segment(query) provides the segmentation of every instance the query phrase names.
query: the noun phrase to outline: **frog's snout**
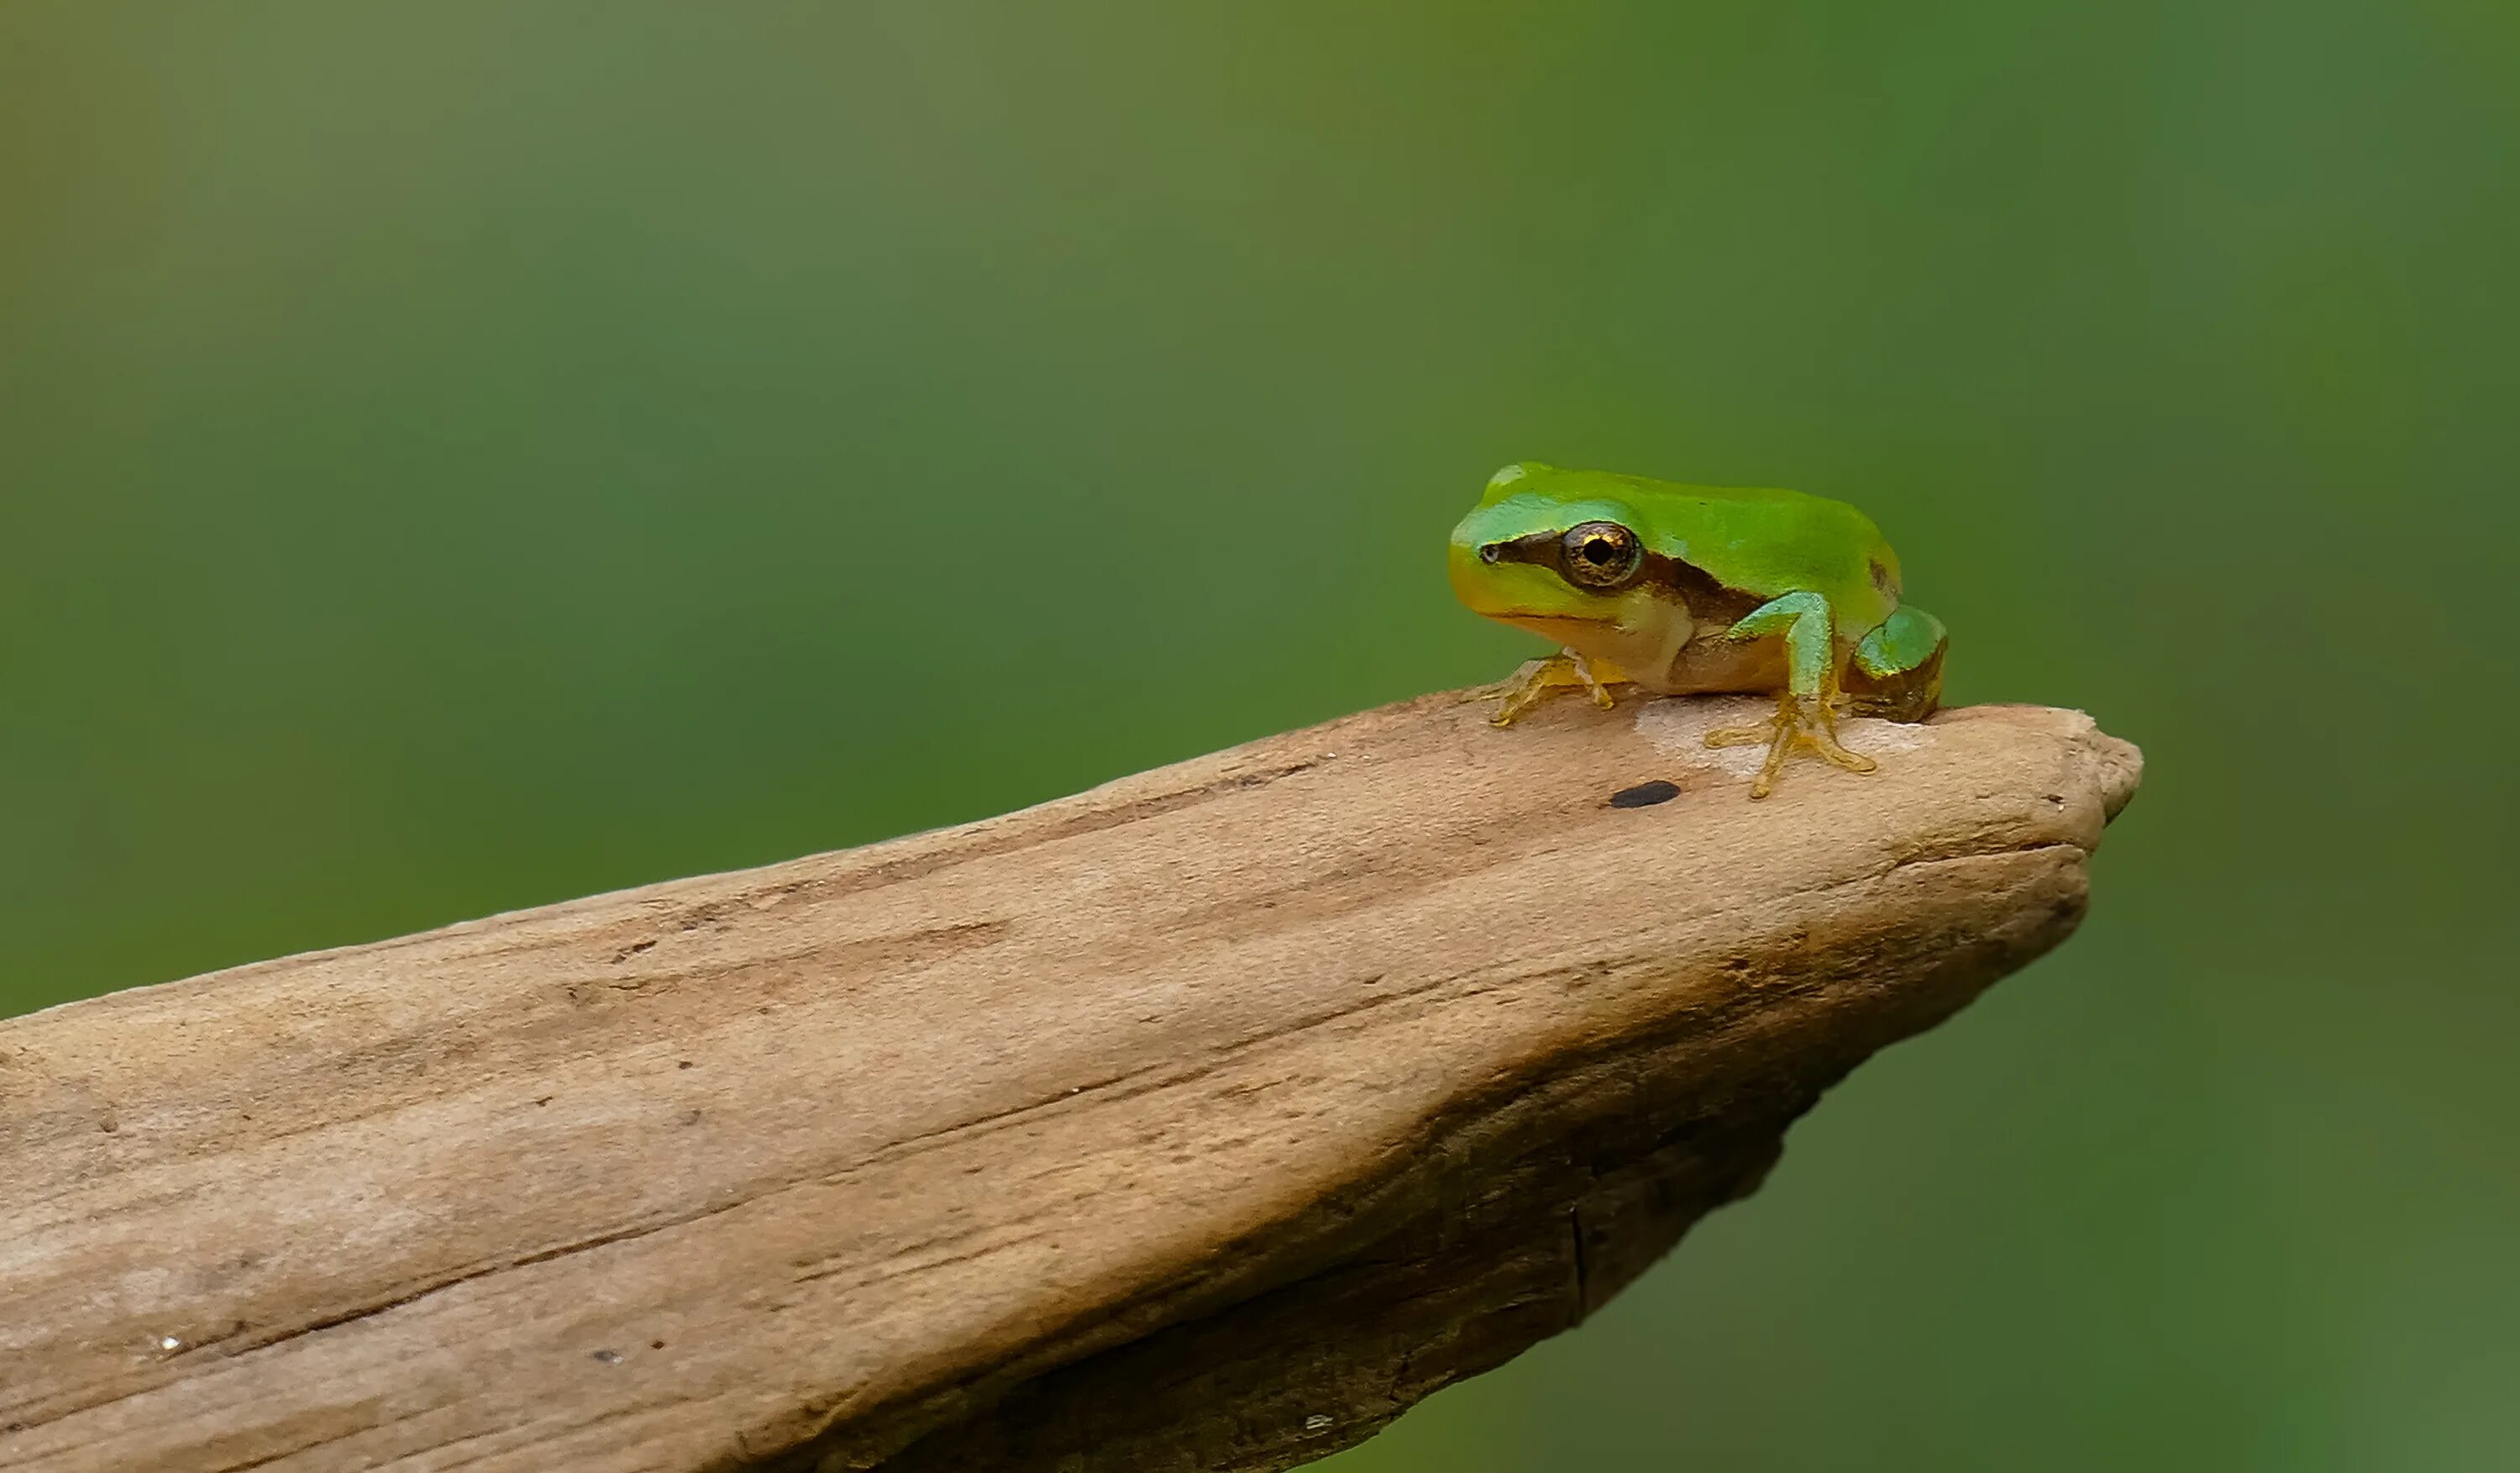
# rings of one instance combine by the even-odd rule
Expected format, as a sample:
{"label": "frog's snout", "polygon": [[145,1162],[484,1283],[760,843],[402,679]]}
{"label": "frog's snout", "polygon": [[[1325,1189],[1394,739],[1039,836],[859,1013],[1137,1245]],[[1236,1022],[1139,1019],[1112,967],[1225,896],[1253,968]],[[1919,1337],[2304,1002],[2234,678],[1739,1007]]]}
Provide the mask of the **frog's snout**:
{"label": "frog's snout", "polygon": [[1508,542],[1469,535],[1456,539],[1449,552],[1450,580],[1457,597],[1473,612],[1493,616],[1518,611],[1533,594],[1531,574],[1537,571],[1516,565],[1509,555]]}

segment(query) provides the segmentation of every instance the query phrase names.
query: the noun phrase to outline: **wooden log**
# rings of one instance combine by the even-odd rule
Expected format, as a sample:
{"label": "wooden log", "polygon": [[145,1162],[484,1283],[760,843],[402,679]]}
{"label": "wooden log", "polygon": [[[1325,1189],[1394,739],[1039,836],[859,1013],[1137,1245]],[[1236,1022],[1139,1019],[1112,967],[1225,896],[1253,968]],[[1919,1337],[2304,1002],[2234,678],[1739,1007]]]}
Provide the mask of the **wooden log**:
{"label": "wooden log", "polygon": [[1456,697],[1433,696],[1182,763],[998,819],[742,873],[680,881],[73,1003],[0,1025],[0,1470],[116,1470],[1280,1469],[1353,1443],[1427,1393],[1577,1322],[1664,1252],[1699,1214],[1757,1185],[1789,1121],[1869,1051],[1937,1021],[2071,932],[2086,907],[2087,856],[2137,782],[2138,758],[2078,713],[2019,707],[1950,711],[1925,727],[1852,726],[1882,770],[1864,777],[1798,760],[1774,799],[1749,803],[1736,760],[1696,738],[1763,704],[1666,700],[1605,714],[1569,700],[1507,731]]}

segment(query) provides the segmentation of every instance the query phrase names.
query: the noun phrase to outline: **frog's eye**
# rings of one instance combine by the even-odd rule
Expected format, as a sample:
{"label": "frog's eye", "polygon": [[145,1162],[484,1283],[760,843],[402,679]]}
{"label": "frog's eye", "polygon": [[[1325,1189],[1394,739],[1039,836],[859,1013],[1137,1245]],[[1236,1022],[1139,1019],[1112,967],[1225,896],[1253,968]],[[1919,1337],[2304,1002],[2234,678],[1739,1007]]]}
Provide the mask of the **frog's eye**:
{"label": "frog's eye", "polygon": [[1594,589],[1615,588],[1633,579],[1642,563],[1642,549],[1635,533],[1619,523],[1592,521],[1565,531],[1560,544],[1562,573],[1571,582]]}

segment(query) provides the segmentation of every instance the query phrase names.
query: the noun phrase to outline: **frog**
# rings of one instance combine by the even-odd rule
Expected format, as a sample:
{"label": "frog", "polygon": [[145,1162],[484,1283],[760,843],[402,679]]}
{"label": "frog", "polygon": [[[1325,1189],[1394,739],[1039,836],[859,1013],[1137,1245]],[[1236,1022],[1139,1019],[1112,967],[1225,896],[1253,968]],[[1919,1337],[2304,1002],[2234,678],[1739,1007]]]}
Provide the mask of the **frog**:
{"label": "frog", "polygon": [[1508,726],[1553,693],[1583,690],[1603,711],[1616,707],[1622,687],[1655,697],[1695,693],[1776,694],[1778,705],[1766,721],[1708,732],[1708,747],[1765,746],[1765,757],[1749,788],[1752,800],[1770,797],[1792,756],[1806,752],[1851,773],[1873,773],[1875,760],[1842,745],[1837,724],[1844,715],[1921,723],[1938,709],[1948,633],[1938,619],[1903,601],[1900,561],[1873,521],[1851,504],[1791,489],[1690,484],[1523,460],[1499,470],[1450,536],[1449,571],[1455,593],[1473,612],[1541,635],[1560,648],[1484,693],[1500,698],[1493,724]]}

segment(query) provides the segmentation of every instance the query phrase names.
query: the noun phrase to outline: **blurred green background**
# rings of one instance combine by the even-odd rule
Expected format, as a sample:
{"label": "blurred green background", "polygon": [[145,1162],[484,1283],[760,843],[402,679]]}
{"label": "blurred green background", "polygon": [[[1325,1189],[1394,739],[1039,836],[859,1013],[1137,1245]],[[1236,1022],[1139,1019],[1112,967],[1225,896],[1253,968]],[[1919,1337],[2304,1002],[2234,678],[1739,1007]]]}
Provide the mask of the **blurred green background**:
{"label": "blurred green background", "polygon": [[1454,607],[1438,549],[1490,469],[1524,456],[1685,479],[1790,484],[1858,501],[1890,529],[1916,597],[1955,628],[1954,698],[2081,705],[2148,751],[2148,784],[2097,862],[2097,907],[2083,936],[1940,1031],[1875,1060],[1796,1129],[1782,1169],[1589,1326],[1419,1408],[1336,1469],[2509,1469],[2520,1463],[2520,1090],[2509,606],[2520,419],[2520,15],[2500,0],[1833,4],[691,4],[155,5],[12,0],[0,7],[0,1012],[657,878],[756,863],[999,811],[1149,764],[1507,668],[1528,643]]}

